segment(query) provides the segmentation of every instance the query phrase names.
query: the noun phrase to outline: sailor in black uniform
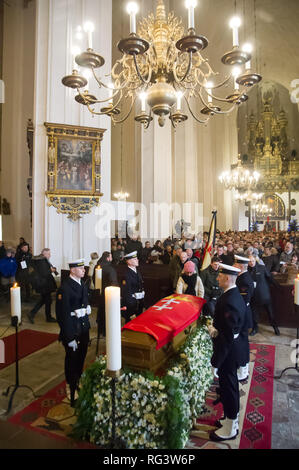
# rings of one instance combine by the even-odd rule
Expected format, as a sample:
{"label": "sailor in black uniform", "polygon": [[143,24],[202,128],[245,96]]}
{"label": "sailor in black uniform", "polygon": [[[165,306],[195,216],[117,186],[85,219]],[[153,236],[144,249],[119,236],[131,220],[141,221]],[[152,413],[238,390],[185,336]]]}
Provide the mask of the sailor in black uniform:
{"label": "sailor in black uniform", "polygon": [[88,298],[88,290],[82,279],[85,275],[84,260],[80,260],[69,263],[70,271],[70,276],[63,282],[56,295],[56,315],[60,328],[59,340],[64,344],[66,354],[65,359],[65,377],[70,389],[70,396],[71,406],[73,407],[75,403],[75,392],[78,390],[79,382],[82,373],[89,342],[89,331],[90,327],[89,318],[91,311]]}
{"label": "sailor in black uniform", "polygon": [[137,255],[137,251],[135,251],[125,255],[124,259],[126,260],[127,266],[124,277],[121,284],[121,289],[122,307],[126,307],[126,311],[122,309],[122,314],[126,321],[126,323],[130,321],[131,317],[140,315],[143,311],[144,305],[144,297],[145,295],[142,276],[137,268],[139,264]]}
{"label": "sailor in black uniform", "polygon": [[221,422],[221,428],[216,431],[211,433],[210,440],[219,441],[235,439],[238,433],[238,420],[240,403],[239,386],[237,371],[240,365],[240,357],[242,353],[243,344],[240,337],[246,317],[246,307],[241,295],[236,285],[236,278],[240,270],[232,266],[220,264],[219,273],[219,285],[224,292],[217,301],[213,323],[214,328],[213,341],[213,353],[211,361],[212,366],[218,369],[220,398],[223,406],[224,418]]}
{"label": "sailor in black uniform", "polygon": [[234,266],[238,268],[241,271],[236,280],[236,284],[245,303],[246,307],[246,320],[243,329],[241,330],[240,337],[244,344],[244,348],[240,357],[240,366],[237,372],[239,381],[246,380],[249,374],[249,366],[250,352],[248,334],[248,330],[253,327],[252,322],[252,315],[250,303],[254,292],[254,284],[250,274],[247,269],[249,260],[250,259],[236,255],[235,256],[235,262]]}

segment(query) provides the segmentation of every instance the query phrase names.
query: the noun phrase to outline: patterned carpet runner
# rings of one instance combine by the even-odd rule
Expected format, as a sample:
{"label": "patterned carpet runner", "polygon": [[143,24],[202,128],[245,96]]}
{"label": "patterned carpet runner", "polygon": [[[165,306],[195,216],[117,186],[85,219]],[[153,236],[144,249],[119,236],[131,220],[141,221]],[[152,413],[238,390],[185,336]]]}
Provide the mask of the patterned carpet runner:
{"label": "patterned carpet runner", "polygon": [[206,403],[203,411],[197,420],[196,430],[193,430],[186,448],[193,449],[271,449],[272,414],[273,402],[273,382],[275,355],[275,346],[271,346],[259,344],[250,344],[250,374],[247,380],[240,382],[240,403],[239,434],[235,440],[216,443],[209,440],[209,435],[211,431],[216,430],[215,423],[223,415],[223,411],[221,403],[215,406],[212,401],[216,400],[216,388],[219,382],[215,380],[206,396]]}
{"label": "patterned carpet runner", "polygon": [[[271,443],[273,388],[273,379],[275,355],[275,347],[258,344],[250,344],[250,374],[248,379],[240,383],[240,405],[239,434],[235,440],[219,443],[209,441],[209,432],[218,428],[214,426],[215,421],[221,417],[223,412],[221,403],[214,407],[213,402],[216,398],[217,380],[212,386],[206,397],[206,403],[203,412],[197,420],[197,429],[191,432],[190,440],[185,448],[189,449],[271,449]],[[68,435],[71,431],[76,418],[66,395],[65,382],[63,382],[32,403],[26,408],[9,419],[10,422],[23,426],[28,429],[56,439],[63,440],[69,439]],[[77,448],[93,448],[93,446],[86,443],[74,443]]]}

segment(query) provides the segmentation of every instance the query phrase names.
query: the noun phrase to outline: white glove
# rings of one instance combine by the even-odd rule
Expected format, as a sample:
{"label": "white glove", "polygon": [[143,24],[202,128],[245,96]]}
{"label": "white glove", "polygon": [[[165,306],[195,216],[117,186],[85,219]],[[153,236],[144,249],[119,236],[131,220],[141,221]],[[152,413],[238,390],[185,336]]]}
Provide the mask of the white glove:
{"label": "white glove", "polygon": [[89,304],[86,309],[86,314],[89,315],[91,314],[91,307]]}
{"label": "white glove", "polygon": [[69,343],[68,344],[69,347],[73,349],[74,353],[78,348],[78,345],[76,340],[74,340]]}
{"label": "white glove", "polygon": [[218,368],[213,368],[213,371],[214,377],[219,378],[218,373]]}

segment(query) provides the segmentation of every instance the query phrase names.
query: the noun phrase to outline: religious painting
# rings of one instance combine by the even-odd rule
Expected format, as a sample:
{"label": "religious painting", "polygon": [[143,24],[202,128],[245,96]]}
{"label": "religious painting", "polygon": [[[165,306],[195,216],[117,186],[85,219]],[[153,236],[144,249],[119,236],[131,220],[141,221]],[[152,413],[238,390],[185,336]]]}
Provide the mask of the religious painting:
{"label": "religious painting", "polygon": [[68,139],[62,138],[57,140],[57,157],[56,180],[56,190],[61,191],[68,191],[91,192],[94,190],[93,185],[94,180],[93,175],[93,147],[95,144],[89,141],[77,139]]}
{"label": "religious painting", "polygon": [[48,189],[46,193],[48,198],[48,205],[56,207],[58,213],[67,214],[73,220],[81,219],[81,214],[89,213],[92,207],[99,204],[100,198],[103,194],[101,192],[101,143],[105,130],[101,129],[59,124],[53,124],[45,123],[48,137]]}

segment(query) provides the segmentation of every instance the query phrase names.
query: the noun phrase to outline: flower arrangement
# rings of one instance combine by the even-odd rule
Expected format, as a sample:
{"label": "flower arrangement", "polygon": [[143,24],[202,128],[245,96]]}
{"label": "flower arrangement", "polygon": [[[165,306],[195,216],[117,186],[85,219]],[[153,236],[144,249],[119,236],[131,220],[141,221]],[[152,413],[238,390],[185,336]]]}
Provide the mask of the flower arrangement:
{"label": "flower arrangement", "polygon": [[[176,449],[183,448],[188,440],[193,421],[199,414],[205,401],[205,395],[211,384],[213,377],[210,361],[212,353],[212,343],[203,319],[200,325],[188,337],[172,361],[164,376],[159,377],[147,372],[137,372],[125,369],[116,384],[116,438],[122,440],[124,447],[131,449]],[[105,375],[106,365],[106,358],[102,355],[82,376],[81,388],[77,408],[78,418],[73,431],[73,436],[79,439],[87,440],[99,446],[106,446],[109,442],[112,430],[111,417],[111,378]]]}

